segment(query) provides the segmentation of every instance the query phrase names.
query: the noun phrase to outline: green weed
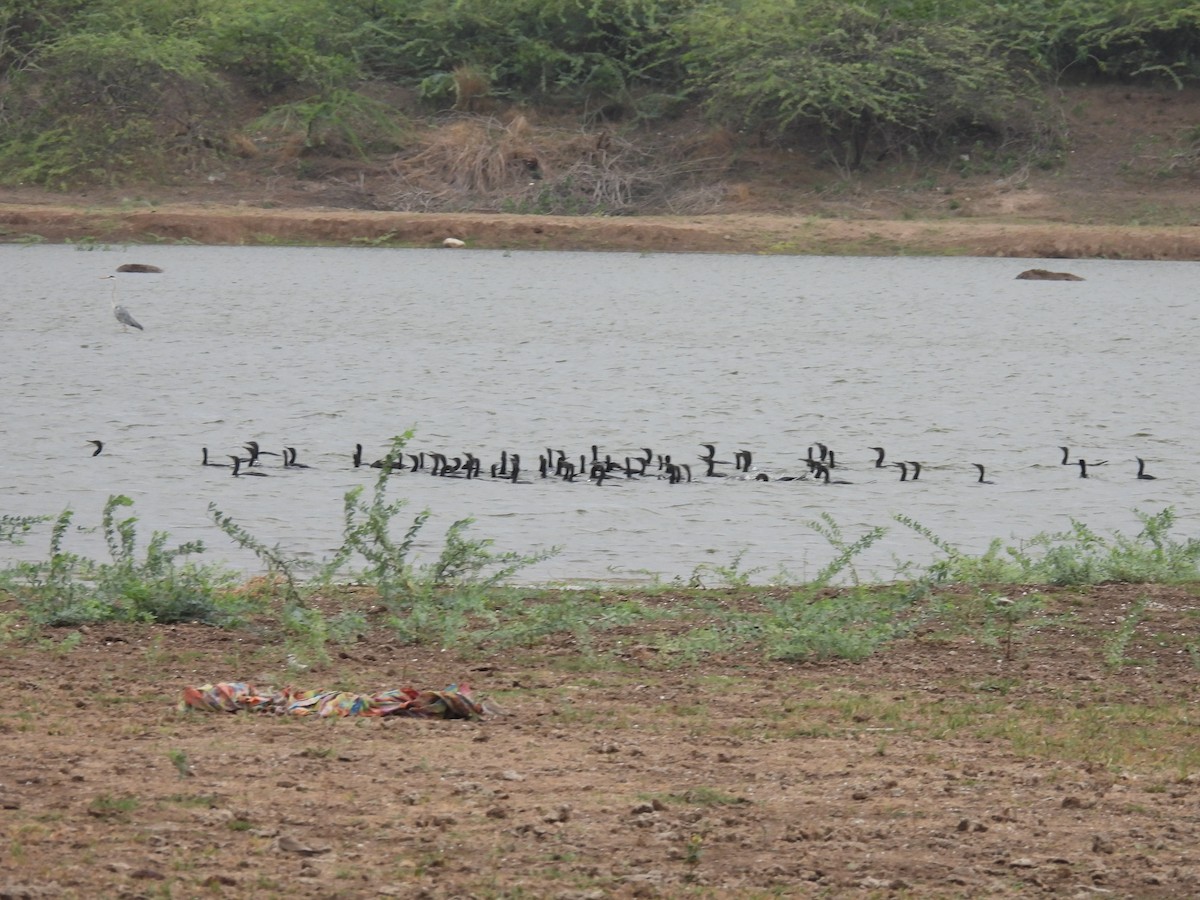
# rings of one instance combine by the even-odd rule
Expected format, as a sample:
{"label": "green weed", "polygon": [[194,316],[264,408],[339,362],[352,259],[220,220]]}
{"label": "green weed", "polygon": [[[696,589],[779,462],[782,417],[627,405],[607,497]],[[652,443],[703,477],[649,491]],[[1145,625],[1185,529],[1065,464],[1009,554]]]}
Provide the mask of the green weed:
{"label": "green weed", "polygon": [[895,520],[927,538],[945,557],[928,566],[927,577],[936,583],[1000,583],[1082,585],[1108,582],[1176,584],[1200,579],[1200,538],[1177,540],[1170,535],[1177,518],[1173,507],[1167,507],[1155,515],[1134,510],[1143,527],[1136,536],[1115,532],[1106,538],[1073,518],[1068,531],[1041,534],[1015,545],[1007,545],[997,538],[981,556],[970,557],[938,538],[914,520],[904,516],[894,516]]}
{"label": "green weed", "polygon": [[48,560],[41,562],[19,563],[0,573],[0,587],[14,597],[32,623],[39,625],[74,625],[109,620],[169,623],[195,621],[226,625],[234,623],[246,611],[241,600],[233,594],[234,575],[224,569],[181,562],[185,557],[202,553],[205,547],[199,540],[167,548],[168,534],[154,532],[141,558],[137,554],[135,517],[117,518],[117,509],[134,505],[127,496],[110,495],[103,511],[101,528],[111,559],[101,563],[68,551],[65,546],[74,516],[69,508],[59,515],[52,525]]}
{"label": "green weed", "polygon": [[23,543],[22,537],[37,525],[49,521],[49,516],[23,516],[1,515],[0,520],[0,543],[6,543],[19,544]]}
{"label": "green weed", "polygon": [[1104,640],[1103,651],[1105,664],[1111,668],[1118,668],[1128,663],[1127,652],[1128,646],[1139,624],[1144,620],[1148,600],[1142,596],[1132,605],[1115,630]]}
{"label": "green weed", "polygon": [[400,540],[395,540],[393,521],[404,511],[406,500],[391,501],[386,497],[391,471],[397,467],[404,447],[413,434],[412,429],[394,439],[381,467],[369,500],[364,500],[361,486],[345,494],[343,544],[325,571],[332,574],[354,557],[364,560],[367,566],[355,574],[356,580],[375,589],[381,604],[391,613],[390,623],[399,638],[408,643],[451,642],[464,628],[470,616],[485,612],[485,592],[502,584],[520,570],[544,560],[558,551],[554,548],[535,555],[493,552],[491,539],[472,539],[466,534],[473,520],[467,517],[449,525],[440,553],[431,563],[414,562],[414,546],[429,517],[429,509],[416,513]]}
{"label": "green weed", "polygon": [[[704,563],[697,565],[688,581],[688,586],[694,588],[725,586],[736,588],[744,588],[750,586],[752,579],[763,571],[762,567],[746,570],[741,567],[741,562],[747,550],[743,549],[736,553],[730,563],[723,565]],[[715,583],[706,584],[705,582],[711,576]]]}
{"label": "green weed", "polygon": [[808,526],[826,539],[837,552],[835,556],[812,580],[810,587],[823,587],[831,583],[840,575],[847,573],[852,584],[856,585],[860,582],[852,561],[856,557],[882,539],[887,529],[879,526],[873,527],[854,541],[848,543],[843,536],[841,529],[830,514],[822,512],[817,520],[808,521]]}
{"label": "green weed", "polygon": [[1014,654],[1014,643],[1019,630],[1023,625],[1028,628],[1028,620],[1042,608],[1041,598],[1037,595],[1023,595],[1014,600],[1006,596],[988,595],[985,599],[986,618],[983,639],[986,644],[998,645],[1002,648],[1005,661],[1012,661]]}
{"label": "green weed", "polygon": [[126,819],[128,815],[140,806],[140,802],[136,797],[128,796],[116,796],[105,793],[95,796],[88,807],[88,814],[99,818]]}
{"label": "green weed", "polygon": [[178,773],[180,778],[185,778],[190,777],[194,774],[192,770],[191,764],[186,752],[176,749],[167,752],[167,756]]}
{"label": "green weed", "polygon": [[847,593],[817,596],[808,591],[796,594],[786,600],[770,604],[770,613],[763,621],[763,638],[765,651],[770,658],[789,661],[815,661],[831,659],[860,660],[872,655],[884,644],[910,632],[915,622],[908,614],[913,609],[908,595],[901,591],[856,589]]}

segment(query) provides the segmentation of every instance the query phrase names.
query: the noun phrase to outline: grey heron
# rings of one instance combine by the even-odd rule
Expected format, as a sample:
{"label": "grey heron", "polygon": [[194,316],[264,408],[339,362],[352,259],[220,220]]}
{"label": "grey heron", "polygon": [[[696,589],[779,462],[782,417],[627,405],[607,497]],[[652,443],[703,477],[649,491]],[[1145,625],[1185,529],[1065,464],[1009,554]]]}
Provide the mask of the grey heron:
{"label": "grey heron", "polygon": [[144,329],[129,312],[126,308],[116,302],[116,287],[115,276],[109,275],[104,277],[108,279],[113,279],[113,287],[111,301],[113,313],[117,321],[122,324],[124,331],[128,331],[128,327],[132,327],[137,329],[142,332]]}

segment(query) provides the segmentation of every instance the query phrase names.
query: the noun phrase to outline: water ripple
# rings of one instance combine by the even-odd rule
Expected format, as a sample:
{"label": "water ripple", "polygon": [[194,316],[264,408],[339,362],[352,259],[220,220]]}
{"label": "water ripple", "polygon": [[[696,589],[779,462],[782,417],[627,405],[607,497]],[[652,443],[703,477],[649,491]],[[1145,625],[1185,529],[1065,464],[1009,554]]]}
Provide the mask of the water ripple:
{"label": "water ripple", "polygon": [[[1200,328],[1194,305],[1195,263],[1072,262],[1086,283],[1017,282],[1014,275],[1037,261],[961,259],[845,259],[344,249],[149,247],[83,252],[67,247],[1,247],[9,302],[0,339],[0,370],[10,388],[0,434],[6,514],[39,514],[74,508],[77,524],[95,524],[109,493],[132,495],[140,527],[207,541],[215,558],[252,569],[258,566],[207,522],[210,499],[264,540],[298,555],[321,556],[339,543],[343,492],[372,482],[377,470],[350,467],[355,442],[377,459],[391,436],[415,425],[415,449],[476,453],[489,465],[503,449],[520,453],[532,486],[399,475],[392,491],[434,514],[418,546],[431,554],[453,520],[476,515],[476,531],[507,551],[563,546],[563,553],[526,574],[531,580],[607,578],[615,572],[687,577],[699,566],[725,565],[742,553],[741,570],[812,575],[834,552],[809,524],[827,512],[852,536],[901,512],[966,550],[982,550],[990,540],[1065,528],[1073,516],[1100,530],[1137,528],[1133,510],[1176,506],[1183,528],[1194,534],[1200,513],[1193,456],[1200,426],[1188,410],[1200,384],[1192,359]],[[548,447],[587,456],[593,444],[622,461],[647,447],[693,465],[694,483],[644,482],[601,487],[536,480],[536,457]],[[836,449],[844,485],[704,480],[700,442],[715,442],[722,457],[749,448],[762,472],[800,472],[808,447],[819,441]],[[295,445],[312,469],[245,480],[199,464],[200,446],[223,459],[250,438],[273,450]],[[126,261],[153,262],[164,274],[119,276],[118,295],[147,331],[125,335],[112,318],[104,276]],[[928,556],[931,549],[907,529],[895,527],[863,562],[886,578],[898,558]],[[875,470],[873,445],[893,459],[924,462],[921,482],[899,482],[897,470]],[[1057,460],[1063,443],[1077,457],[1112,460],[1086,480]],[[0,549],[7,557],[45,556],[38,542]],[[1146,457],[1158,481],[1134,480],[1134,456]],[[103,555],[97,535],[80,535],[82,551]],[[994,486],[977,485],[973,462],[984,463]],[[106,440],[105,454],[90,458],[90,438]]]}

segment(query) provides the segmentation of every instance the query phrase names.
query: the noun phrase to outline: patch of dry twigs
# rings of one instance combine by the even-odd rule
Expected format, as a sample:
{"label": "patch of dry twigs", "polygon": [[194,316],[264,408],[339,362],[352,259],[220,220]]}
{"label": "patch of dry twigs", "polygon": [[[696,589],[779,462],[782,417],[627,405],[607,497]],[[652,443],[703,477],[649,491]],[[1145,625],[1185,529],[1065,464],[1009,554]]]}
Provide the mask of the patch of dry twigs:
{"label": "patch of dry twigs", "polygon": [[385,194],[385,206],[398,211],[493,211],[542,214],[694,214],[713,211],[721,202],[727,188],[720,180],[728,165],[728,156],[711,153],[714,148],[703,133],[665,138],[655,144],[635,144],[610,129],[572,130],[534,125],[521,115],[506,123],[493,117],[461,114],[449,117],[433,128],[420,146],[393,159],[394,184]]}

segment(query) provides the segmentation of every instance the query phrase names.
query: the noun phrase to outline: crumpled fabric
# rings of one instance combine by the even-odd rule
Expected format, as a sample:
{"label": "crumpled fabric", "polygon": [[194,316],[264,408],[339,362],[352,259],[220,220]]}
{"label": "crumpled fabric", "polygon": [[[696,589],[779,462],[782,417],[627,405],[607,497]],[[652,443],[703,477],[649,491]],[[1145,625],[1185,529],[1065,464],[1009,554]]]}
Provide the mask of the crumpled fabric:
{"label": "crumpled fabric", "polygon": [[468,684],[452,685],[444,691],[420,690],[410,687],[373,694],[361,694],[334,690],[259,689],[246,682],[224,682],[185,688],[183,698],[178,707],[180,711],[234,712],[249,711],[280,715],[331,717],[362,716],[370,717],[397,716],[450,719],[474,719],[483,717],[486,708],[472,699]]}

